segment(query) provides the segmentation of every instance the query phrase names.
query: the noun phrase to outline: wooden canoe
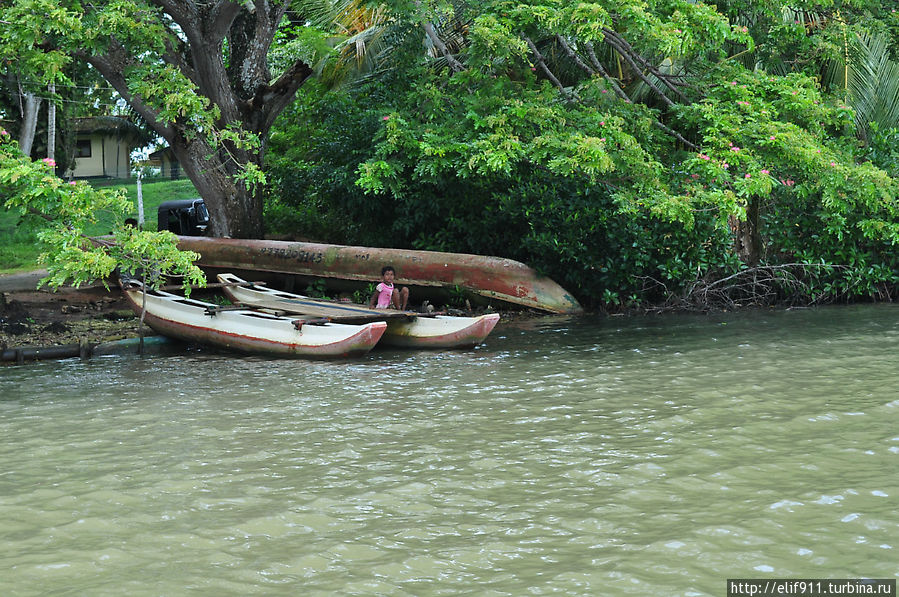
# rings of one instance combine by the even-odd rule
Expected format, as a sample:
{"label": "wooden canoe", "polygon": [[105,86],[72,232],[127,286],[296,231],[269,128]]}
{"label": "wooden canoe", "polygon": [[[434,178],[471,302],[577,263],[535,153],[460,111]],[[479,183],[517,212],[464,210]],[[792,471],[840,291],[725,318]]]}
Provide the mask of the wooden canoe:
{"label": "wooden canoe", "polygon": [[146,305],[145,322],[158,333],[173,338],[248,353],[290,357],[325,358],[360,356],[369,352],[381,338],[386,328],[384,321],[355,325],[315,322],[308,319],[278,316],[249,309],[223,309],[213,304],[172,294],[161,290],[144,292],[138,281],[123,282],[123,292],[133,310],[140,316],[145,295]]}
{"label": "wooden canoe", "polygon": [[499,321],[499,314],[494,313],[471,317],[454,317],[439,315],[427,315],[389,309],[371,309],[362,305],[320,300],[276,290],[246,282],[234,274],[218,274],[218,280],[223,284],[222,289],[231,300],[244,305],[311,316],[329,318],[334,321],[354,322],[379,320],[386,321],[387,328],[379,344],[403,347],[445,349],[470,348],[483,342]]}
{"label": "wooden canoe", "polygon": [[458,288],[491,301],[498,301],[554,313],[575,313],[583,311],[577,300],[555,282],[522,263],[508,259],[478,255],[281,241],[232,239],[180,236],[178,248],[195,251],[201,255],[198,265],[217,273],[225,271],[270,272],[360,282],[371,282],[379,279],[381,266],[394,265],[397,284],[453,290]]}

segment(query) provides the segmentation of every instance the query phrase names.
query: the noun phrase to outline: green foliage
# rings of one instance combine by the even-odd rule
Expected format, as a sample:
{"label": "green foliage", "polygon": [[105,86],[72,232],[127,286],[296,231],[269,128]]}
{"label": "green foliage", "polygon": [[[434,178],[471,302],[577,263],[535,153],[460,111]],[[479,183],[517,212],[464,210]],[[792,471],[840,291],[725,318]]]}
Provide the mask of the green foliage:
{"label": "green foliage", "polygon": [[308,284],[304,292],[307,297],[328,299],[327,290],[327,282],[324,280],[317,280]]}
{"label": "green foliage", "polygon": [[368,231],[377,231],[384,219],[375,202],[367,201],[354,183],[356,166],[370,155],[369,142],[387,112],[372,111],[352,102],[349,96],[341,92],[327,94],[327,101],[317,101],[318,95],[306,94],[283,114],[271,136],[267,172],[278,193],[268,198],[265,208],[266,225],[271,233],[315,238],[327,242],[347,243],[364,243],[374,241],[376,235],[369,235]]}
{"label": "green foliage", "polygon": [[376,283],[368,283],[363,289],[359,289],[354,291],[351,298],[353,303],[360,304],[368,304],[371,297],[376,291]]}
{"label": "green foliage", "polygon": [[[39,265],[40,245],[33,225],[29,227],[28,222],[42,227],[45,219],[26,218],[24,222],[18,211],[0,210],[0,272],[10,272],[36,269]],[[143,182],[142,190],[145,218],[144,230],[156,230],[156,213],[158,205],[164,201],[198,197],[197,191],[188,179],[152,181]],[[83,231],[86,236],[100,236],[110,234],[122,216],[137,218],[136,184],[132,182],[125,184],[118,180],[101,181],[94,180],[89,182],[94,189],[112,187],[123,190],[130,204],[130,209],[123,214],[118,214],[108,211],[97,211],[93,222],[86,223]]]}
{"label": "green foliage", "polygon": [[871,127],[871,138],[869,144],[863,152],[865,158],[877,167],[887,172],[894,178],[899,178],[899,128],[892,128],[882,131],[876,124]]}
{"label": "green foliage", "polygon": [[[837,296],[872,296],[878,283],[895,284],[896,248],[899,243],[899,209],[897,180],[871,162],[856,162],[857,145],[839,134],[844,130],[852,130],[853,112],[846,106],[821,94],[814,82],[803,76],[772,77],[759,73],[742,72],[711,86],[707,98],[679,111],[684,119],[697,127],[704,151],[684,162],[686,171],[693,173],[686,184],[689,193],[703,202],[713,205],[722,191],[734,197],[739,210],[754,202],[760,204],[767,258],[774,262],[822,263],[839,264],[841,268],[816,270],[829,294]],[[868,154],[884,165],[895,164],[895,154],[879,139],[876,148]]]}
{"label": "green foliage", "polygon": [[[169,233],[145,232],[123,225],[125,215],[133,208],[122,190],[94,190],[84,182],[66,183],[51,174],[52,160],[33,162],[19,153],[16,143],[10,140],[7,131],[0,129],[0,194],[5,198],[4,207],[19,214],[22,224],[36,230],[36,237],[45,250],[38,259],[47,265],[48,276],[40,282],[54,288],[69,283],[76,286],[97,280],[105,281],[116,268],[132,273],[142,270],[154,272],[152,285],[161,283],[159,276],[184,276],[185,285],[205,283],[205,277],[193,263],[199,257],[196,253],[177,251],[175,236]],[[99,214],[110,213],[115,219],[114,238],[94,238],[85,233],[86,227],[96,224]]]}
{"label": "green foliage", "polygon": [[[342,92],[311,92],[280,127],[276,143],[283,158],[271,163],[277,190],[268,207],[287,226],[290,212],[297,214],[303,235],[330,241],[502,255],[524,261],[571,289],[584,304],[615,308],[658,302],[686,293],[700,281],[723,279],[747,267],[736,248],[749,223],[761,246],[760,260],[771,265],[805,264],[805,301],[887,296],[896,290],[897,200],[895,130],[876,128],[866,147],[854,138],[857,113],[847,101],[818,86],[821,63],[845,50],[846,31],[862,31],[873,15],[885,16],[878,4],[864,0],[843,5],[839,14],[828,0],[806,2],[809,12],[800,14],[778,1],[722,1],[716,6],[686,1],[582,3],[498,0],[476,4],[456,3],[448,15],[467,26],[465,41],[456,54],[467,66],[460,72],[425,68],[418,50],[405,45],[395,69]],[[600,60],[614,76],[600,75]],[[565,74],[553,82],[546,70]],[[637,54],[645,63],[626,64]]]}
{"label": "green foliage", "polygon": [[[625,130],[639,130],[647,143],[654,139],[648,125],[631,115],[573,113],[553,103],[551,90],[536,86],[533,101],[524,106],[529,91],[510,83],[508,95],[519,99],[516,103],[495,90],[500,85],[489,79],[481,106],[475,98],[449,92],[436,85],[424,88],[425,99],[410,92],[407,106],[367,111],[372,95],[333,92],[302,108],[302,116],[290,118],[291,126],[310,121],[327,123],[327,132],[309,137],[286,127],[273,136],[274,143],[283,143],[284,159],[271,169],[282,185],[278,208],[304,215],[302,235],[328,241],[500,255],[524,261],[576,292],[587,305],[600,303],[605,290],[624,297],[642,293],[645,286],[674,288],[698,274],[734,266],[735,259],[726,251],[730,237],[712,216],[692,217],[690,227],[640,211],[622,210],[618,200],[637,201],[632,193],[615,194],[619,184],[662,185],[662,180],[633,181],[627,174],[629,164],[660,176],[667,171],[659,165],[644,165],[641,143]],[[353,176],[356,163],[372,154],[365,133],[385,142],[375,147],[383,159],[374,156],[360,167],[359,179],[365,182],[373,163],[392,170],[395,176],[361,194]],[[614,158],[585,140],[592,136],[600,145],[613,138],[622,149]],[[487,143],[506,136],[516,137],[519,143],[501,142],[487,152]],[[571,134],[557,138],[539,126],[543,124]],[[349,127],[345,115],[350,113],[361,126]],[[415,113],[428,115],[427,122],[416,122]],[[589,156],[603,156],[604,162],[589,162]],[[306,152],[308,163],[290,150]],[[621,178],[599,175],[605,169]],[[566,117],[578,124],[565,126]],[[481,151],[471,148],[480,141]],[[598,133],[588,135],[591,125]]]}

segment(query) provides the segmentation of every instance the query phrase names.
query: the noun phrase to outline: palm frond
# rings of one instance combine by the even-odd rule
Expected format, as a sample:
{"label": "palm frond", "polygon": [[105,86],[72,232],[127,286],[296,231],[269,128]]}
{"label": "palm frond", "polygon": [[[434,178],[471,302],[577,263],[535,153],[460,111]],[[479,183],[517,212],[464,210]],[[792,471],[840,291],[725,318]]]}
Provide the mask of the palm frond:
{"label": "palm frond", "polygon": [[899,127],[899,63],[891,59],[889,41],[886,35],[870,32],[856,34],[849,45],[848,63],[844,60],[834,60],[827,65],[824,72],[824,82],[844,90],[846,100],[854,110],[856,115],[856,126],[861,137],[867,138],[870,123],[876,123],[881,130]]}

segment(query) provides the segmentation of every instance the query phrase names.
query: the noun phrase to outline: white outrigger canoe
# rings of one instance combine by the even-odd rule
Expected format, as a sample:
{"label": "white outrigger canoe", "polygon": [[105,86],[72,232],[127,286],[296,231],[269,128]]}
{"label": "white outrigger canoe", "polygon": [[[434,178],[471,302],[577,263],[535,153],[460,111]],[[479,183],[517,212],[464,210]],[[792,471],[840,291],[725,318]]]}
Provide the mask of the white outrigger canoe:
{"label": "white outrigger canoe", "polygon": [[161,290],[152,290],[144,293],[140,282],[130,280],[122,282],[123,292],[134,311],[140,316],[144,300],[146,300],[145,322],[159,334],[181,340],[249,353],[289,357],[326,358],[360,356],[369,352],[378,342],[386,329],[386,323],[378,321],[357,325],[349,325],[279,316],[250,309],[223,308],[213,304],[172,294]]}
{"label": "white outrigger canoe", "polygon": [[462,317],[424,314],[388,309],[373,309],[357,304],[320,300],[272,289],[245,281],[234,274],[226,273],[217,276],[226,295],[236,303],[253,307],[326,318],[333,321],[356,322],[377,320],[386,321],[387,327],[380,344],[400,347],[444,349],[469,348],[482,343],[496,325],[500,316],[494,313],[471,317]]}

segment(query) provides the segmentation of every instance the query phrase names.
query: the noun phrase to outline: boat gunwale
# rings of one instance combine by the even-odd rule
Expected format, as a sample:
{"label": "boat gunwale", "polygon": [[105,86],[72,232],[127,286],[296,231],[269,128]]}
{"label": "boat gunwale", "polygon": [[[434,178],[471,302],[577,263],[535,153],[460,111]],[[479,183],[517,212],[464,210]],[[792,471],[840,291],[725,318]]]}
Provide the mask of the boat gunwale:
{"label": "boat gunwale", "polygon": [[[352,335],[319,344],[297,343],[269,339],[263,336],[228,331],[168,317],[148,309],[145,314],[145,320],[151,328],[156,329],[153,324],[165,329],[169,334],[161,333],[192,342],[205,343],[218,347],[252,353],[261,353],[280,356],[336,357],[366,354],[379,342],[386,330],[386,323],[377,321],[356,325],[325,323],[324,326],[358,328]],[[169,303],[181,304],[197,310],[213,304],[152,289],[147,296],[160,304]],[[248,316],[263,319],[284,326],[289,325],[302,337],[302,330],[296,329],[294,323],[300,320],[247,309],[228,311],[225,317]],[[123,288],[123,292],[135,312],[139,314],[142,309],[139,298],[143,291],[140,287]],[[372,342],[365,341],[371,336],[376,336]],[[352,347],[361,343],[361,347],[356,350]],[[185,328],[190,332],[178,331]],[[218,318],[224,314],[214,315]]]}

